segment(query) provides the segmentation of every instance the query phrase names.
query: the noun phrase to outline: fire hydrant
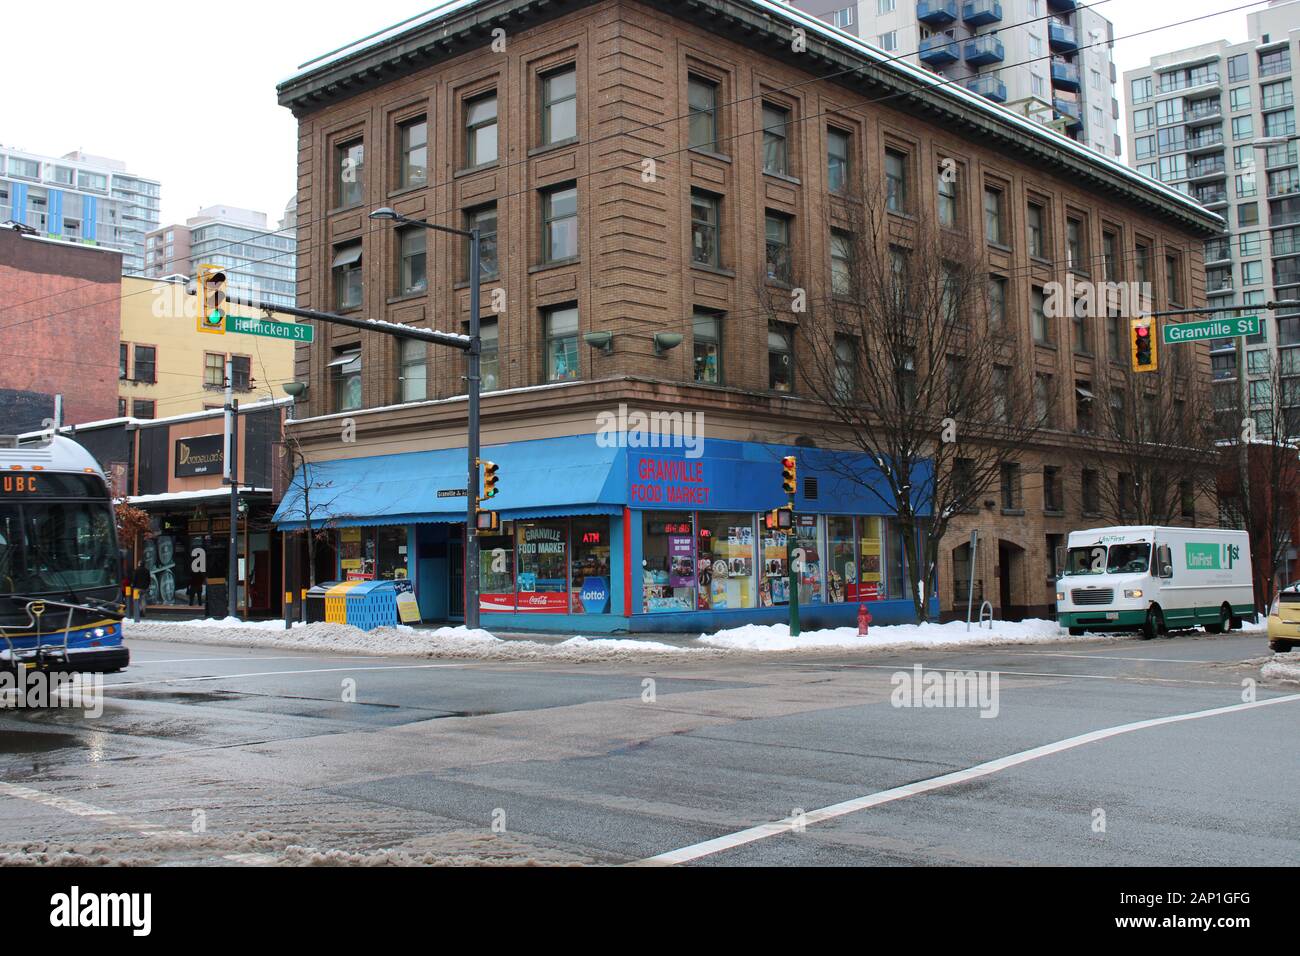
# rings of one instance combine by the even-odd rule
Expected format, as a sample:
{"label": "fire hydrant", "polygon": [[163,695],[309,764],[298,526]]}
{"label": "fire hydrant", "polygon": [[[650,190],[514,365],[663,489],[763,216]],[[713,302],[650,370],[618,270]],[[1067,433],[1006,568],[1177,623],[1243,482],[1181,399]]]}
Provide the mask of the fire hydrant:
{"label": "fire hydrant", "polygon": [[858,615],[858,630],[859,636],[868,636],[869,625],[872,623],[872,618],[866,603],[859,604]]}

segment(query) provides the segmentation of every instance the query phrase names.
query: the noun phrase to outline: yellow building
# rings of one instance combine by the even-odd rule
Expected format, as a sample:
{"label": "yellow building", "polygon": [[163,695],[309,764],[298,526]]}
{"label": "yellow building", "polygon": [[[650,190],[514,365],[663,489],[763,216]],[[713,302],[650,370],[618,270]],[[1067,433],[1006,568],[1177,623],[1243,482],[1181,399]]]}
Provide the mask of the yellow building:
{"label": "yellow building", "polygon": [[[235,396],[243,404],[272,397],[283,398],[282,385],[293,378],[294,343],[285,340],[233,333],[218,335],[197,331],[197,297],[186,294],[185,280],[175,277],[164,279],[122,277],[118,415],[140,418],[159,418],[216,408],[223,405],[224,365],[228,356],[234,363]],[[251,308],[232,306],[229,314],[264,317]],[[268,317],[292,323],[295,318],[274,312]]]}

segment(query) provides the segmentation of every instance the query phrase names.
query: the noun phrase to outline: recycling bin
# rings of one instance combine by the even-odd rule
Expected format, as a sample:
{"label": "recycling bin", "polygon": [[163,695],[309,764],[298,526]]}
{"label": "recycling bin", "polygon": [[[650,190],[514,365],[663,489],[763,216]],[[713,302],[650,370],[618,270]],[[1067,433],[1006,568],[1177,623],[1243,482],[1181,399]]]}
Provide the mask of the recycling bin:
{"label": "recycling bin", "polygon": [[346,612],[348,624],[367,631],[386,626],[394,626],[398,625],[397,590],[393,581],[373,581],[362,583],[346,592]]}
{"label": "recycling bin", "polygon": [[329,623],[347,624],[346,596],[349,591],[366,582],[356,581],[345,581],[333,585],[327,591],[325,597],[325,621]]}
{"label": "recycling bin", "polygon": [[305,623],[315,623],[326,622],[326,596],[328,591],[337,586],[339,582],[327,582],[316,585],[307,591],[305,602]]}

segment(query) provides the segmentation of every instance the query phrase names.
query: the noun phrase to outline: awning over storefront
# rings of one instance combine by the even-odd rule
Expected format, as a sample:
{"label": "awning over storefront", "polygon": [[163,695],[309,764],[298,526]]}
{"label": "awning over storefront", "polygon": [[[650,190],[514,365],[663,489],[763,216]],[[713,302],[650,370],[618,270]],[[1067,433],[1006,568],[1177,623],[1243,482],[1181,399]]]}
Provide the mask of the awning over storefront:
{"label": "awning over storefront", "polygon": [[[709,439],[691,448],[648,448],[622,441],[624,448],[595,434],[510,443],[485,447],[480,456],[499,465],[499,494],[490,505],[504,520],[589,515],[620,515],[625,506],[635,510],[740,512],[763,512],[783,505],[781,457],[794,454],[799,462],[799,488],[794,500],[797,512],[812,514],[892,514],[885,476],[867,456],[850,452]],[[274,520],[279,530],[294,531],[307,527],[354,527],[463,522],[466,514],[466,455],[462,448],[312,463],[299,468]],[[913,508],[928,514],[932,472],[927,461],[912,472]]]}
{"label": "awning over storefront", "polygon": [[[464,522],[466,511],[467,462],[465,449],[459,448],[306,464],[298,469],[274,519],[278,530],[291,531],[311,527],[347,527]],[[593,435],[520,442],[483,448],[480,456],[499,465],[499,495],[492,500],[492,508],[507,519],[576,515],[621,514],[627,487],[625,452],[617,447],[602,447]]]}

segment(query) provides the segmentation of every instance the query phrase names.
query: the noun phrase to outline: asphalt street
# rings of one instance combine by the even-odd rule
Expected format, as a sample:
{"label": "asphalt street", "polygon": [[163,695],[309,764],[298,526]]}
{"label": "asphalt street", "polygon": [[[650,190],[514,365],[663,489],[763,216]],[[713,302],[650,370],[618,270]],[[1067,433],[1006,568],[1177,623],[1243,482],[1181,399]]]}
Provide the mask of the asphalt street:
{"label": "asphalt street", "polygon": [[[330,862],[679,864],[684,865],[893,864],[1292,865],[1300,856],[1299,686],[1256,682],[1267,642],[1260,633],[940,650],[662,659],[590,664],[546,660],[516,663],[343,656],[135,640],[131,668],[108,678],[102,715],[66,708],[0,710],[0,861],[252,864]],[[896,673],[924,671],[997,673],[996,717],[975,707],[897,707],[891,699]]]}

